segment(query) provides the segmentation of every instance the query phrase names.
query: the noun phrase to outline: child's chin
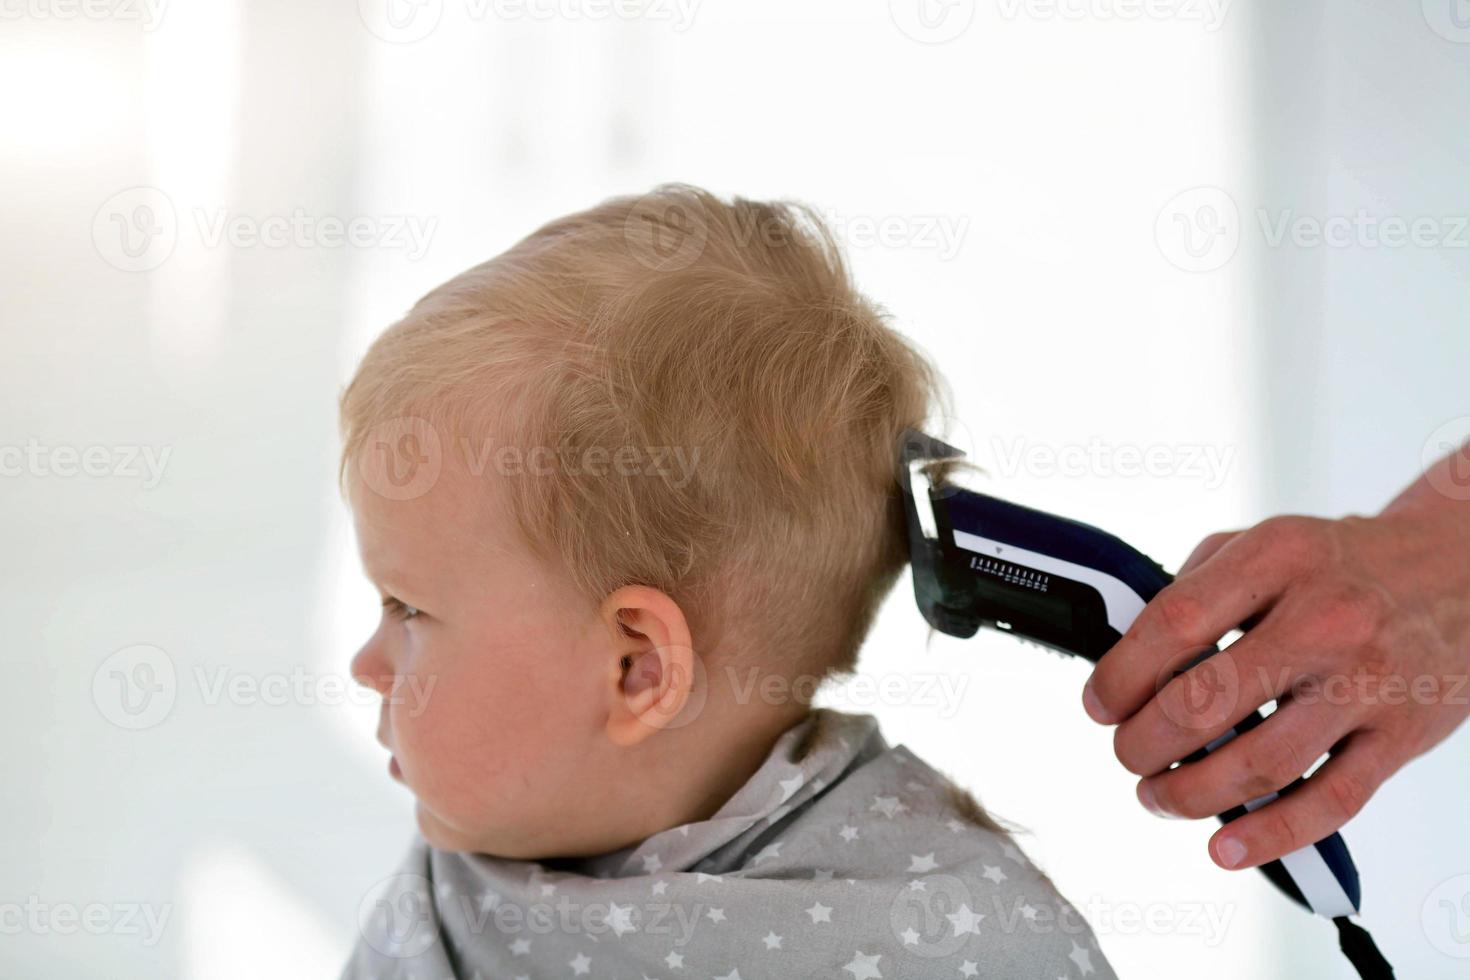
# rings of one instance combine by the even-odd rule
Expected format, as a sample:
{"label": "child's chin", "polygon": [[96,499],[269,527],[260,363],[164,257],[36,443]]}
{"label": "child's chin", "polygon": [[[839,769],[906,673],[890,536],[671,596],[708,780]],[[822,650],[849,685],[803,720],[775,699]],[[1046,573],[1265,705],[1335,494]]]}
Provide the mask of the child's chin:
{"label": "child's chin", "polygon": [[418,800],[415,807],[417,824],[422,835],[431,846],[439,850],[472,852],[478,849],[468,835],[456,828],[448,825]]}

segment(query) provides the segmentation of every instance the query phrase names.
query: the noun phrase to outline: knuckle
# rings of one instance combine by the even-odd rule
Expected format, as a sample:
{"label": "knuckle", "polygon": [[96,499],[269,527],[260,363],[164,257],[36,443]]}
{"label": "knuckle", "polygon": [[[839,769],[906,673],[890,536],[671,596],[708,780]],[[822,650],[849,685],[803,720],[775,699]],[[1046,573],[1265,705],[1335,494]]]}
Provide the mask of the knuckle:
{"label": "knuckle", "polygon": [[1149,766],[1146,759],[1132,746],[1129,733],[1125,731],[1126,726],[1119,726],[1114,732],[1114,753],[1119,762],[1129,772],[1142,777],[1152,775],[1153,771]]}
{"label": "knuckle", "polygon": [[1253,746],[1246,762],[1245,786],[1252,799],[1280,789],[1302,775],[1306,768],[1299,750],[1291,740],[1286,738],[1268,738],[1260,740],[1260,744]]}
{"label": "knuckle", "polygon": [[1348,772],[1338,772],[1326,777],[1325,782],[1334,815],[1340,822],[1344,822],[1357,814],[1366,803],[1371,794],[1367,785],[1360,777]]}
{"label": "knuckle", "polygon": [[1273,803],[1256,812],[1262,817],[1261,834],[1272,844],[1271,850],[1279,854],[1287,853],[1309,842],[1301,839],[1300,831],[1286,808],[1278,803]]}
{"label": "knuckle", "polygon": [[1339,643],[1354,646],[1362,646],[1371,642],[1379,633],[1387,617],[1390,604],[1381,590],[1363,582],[1349,580],[1336,583],[1314,599],[1313,625],[1324,635],[1331,637]]}
{"label": "knuckle", "polygon": [[1196,596],[1173,585],[1163,588],[1154,601],[1158,623],[1169,636],[1185,642],[1206,642],[1210,639],[1203,635],[1207,616],[1205,604]]}
{"label": "knuckle", "polygon": [[1296,565],[1309,564],[1322,554],[1325,546],[1324,530],[1320,520],[1299,515],[1277,515],[1262,522],[1256,526],[1262,549],[1271,560],[1283,560]]}
{"label": "knuckle", "polygon": [[1214,815],[1209,809],[1201,805],[1197,794],[1186,792],[1180,794],[1174,780],[1161,780],[1155,788],[1156,799],[1166,812],[1188,819],[1197,819]]}

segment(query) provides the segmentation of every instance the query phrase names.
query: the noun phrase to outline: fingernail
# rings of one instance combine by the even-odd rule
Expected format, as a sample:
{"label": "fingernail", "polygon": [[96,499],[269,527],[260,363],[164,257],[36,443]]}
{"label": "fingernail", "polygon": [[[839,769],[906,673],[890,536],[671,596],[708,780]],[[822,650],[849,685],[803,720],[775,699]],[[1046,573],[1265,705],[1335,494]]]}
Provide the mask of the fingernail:
{"label": "fingernail", "polygon": [[1084,687],[1083,697],[1084,708],[1090,717],[1099,724],[1112,724],[1112,717],[1102,705],[1092,687],[1090,679]]}
{"label": "fingernail", "polygon": [[1136,792],[1139,801],[1150,813],[1163,818],[1172,818],[1173,815],[1162,809],[1158,803],[1153,787],[1148,781],[1139,781]]}
{"label": "fingernail", "polygon": [[1233,869],[1240,865],[1246,856],[1246,847],[1242,842],[1233,837],[1222,837],[1216,845],[1216,852],[1221,864],[1228,869]]}

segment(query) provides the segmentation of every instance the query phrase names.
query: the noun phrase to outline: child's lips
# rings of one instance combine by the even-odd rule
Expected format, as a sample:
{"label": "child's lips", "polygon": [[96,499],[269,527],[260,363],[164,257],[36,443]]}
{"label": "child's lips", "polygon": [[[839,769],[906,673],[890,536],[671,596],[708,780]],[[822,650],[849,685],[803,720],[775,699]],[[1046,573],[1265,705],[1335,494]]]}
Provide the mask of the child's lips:
{"label": "child's lips", "polygon": [[402,773],[395,757],[390,755],[389,766],[389,773],[393,778],[402,780]]}

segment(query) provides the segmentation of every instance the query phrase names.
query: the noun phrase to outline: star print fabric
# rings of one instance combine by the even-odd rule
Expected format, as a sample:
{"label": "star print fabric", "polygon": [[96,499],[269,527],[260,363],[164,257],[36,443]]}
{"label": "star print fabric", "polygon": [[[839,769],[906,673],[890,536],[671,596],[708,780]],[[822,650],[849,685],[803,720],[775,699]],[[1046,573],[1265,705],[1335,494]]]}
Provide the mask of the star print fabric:
{"label": "star print fabric", "polygon": [[438,850],[416,835],[403,866],[361,904],[358,940],[341,980],[733,980],[966,978],[1116,980],[1088,925],[1006,834],[979,818],[965,793],[903,746],[888,746],[873,716],[820,708],[781,735],[757,773],[709,819],[665,830],[627,848],[591,858],[525,861]]}

